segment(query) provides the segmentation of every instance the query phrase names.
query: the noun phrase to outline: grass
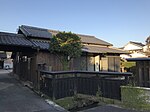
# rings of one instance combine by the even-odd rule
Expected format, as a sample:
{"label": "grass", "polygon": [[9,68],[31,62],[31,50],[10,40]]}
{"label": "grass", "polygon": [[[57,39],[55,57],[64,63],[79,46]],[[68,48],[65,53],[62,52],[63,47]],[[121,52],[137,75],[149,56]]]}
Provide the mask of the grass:
{"label": "grass", "polygon": [[150,97],[146,91],[144,89],[140,88],[133,87],[129,86],[124,86],[121,88],[122,94],[122,99],[124,106],[124,107],[132,109],[132,108],[138,110],[150,110],[150,102],[149,104]]}
{"label": "grass", "polygon": [[68,110],[74,107],[75,102],[74,97],[66,97],[61,99],[55,100],[55,103]]}
{"label": "grass", "polygon": [[[67,97],[60,99],[54,100],[54,102],[67,110],[75,112],[73,111],[79,111],[79,110],[81,111],[85,109],[91,108],[96,106],[100,106],[110,104],[116,105],[123,108],[130,109],[134,109],[128,106],[126,107],[124,103],[124,102],[118,100],[107,98],[94,96],[79,94],[75,95],[77,96]],[[140,110],[142,109],[134,108],[136,110]],[[92,103],[93,105],[96,101],[96,105],[93,106]]]}
{"label": "grass", "polygon": [[126,68],[130,68],[136,66],[136,62],[121,62],[121,66]]}
{"label": "grass", "polygon": [[79,110],[77,109],[82,110],[82,108],[86,108],[90,107],[95,106],[99,103],[99,98],[98,98],[94,96],[79,94],[76,95],[71,97],[66,97],[61,99],[55,100],[55,103],[59,105],[68,110]]}
{"label": "grass", "polygon": [[78,109],[80,110],[90,108],[93,106],[93,107],[102,105],[111,104],[117,105],[119,106],[123,105],[121,103],[121,101],[107,98],[100,97],[87,95],[79,94],[78,95],[70,97],[66,97],[61,99],[55,100],[55,103],[59,105],[68,110],[78,110]]}

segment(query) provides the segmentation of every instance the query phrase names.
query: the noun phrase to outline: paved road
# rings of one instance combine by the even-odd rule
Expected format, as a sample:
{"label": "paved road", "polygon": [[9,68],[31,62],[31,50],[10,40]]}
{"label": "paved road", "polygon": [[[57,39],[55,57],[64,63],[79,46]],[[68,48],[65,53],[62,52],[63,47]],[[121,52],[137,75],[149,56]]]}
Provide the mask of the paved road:
{"label": "paved road", "polygon": [[35,93],[26,87],[19,83],[19,81],[18,81],[12,77],[8,75],[9,71],[4,70],[0,70],[0,112],[65,112],[65,110],[56,106],[52,105],[49,104],[45,102],[45,100],[40,97]]}

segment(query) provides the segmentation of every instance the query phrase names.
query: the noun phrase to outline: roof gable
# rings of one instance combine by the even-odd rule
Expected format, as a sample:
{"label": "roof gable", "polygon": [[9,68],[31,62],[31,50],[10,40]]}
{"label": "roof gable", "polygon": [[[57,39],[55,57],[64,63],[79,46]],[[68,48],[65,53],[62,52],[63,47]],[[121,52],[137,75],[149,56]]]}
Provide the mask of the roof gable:
{"label": "roof gable", "polygon": [[135,42],[131,41],[127,43],[123,48],[125,50],[138,50],[143,48],[144,44],[137,42]]}
{"label": "roof gable", "polygon": [[[60,31],[47,29],[34,27],[23,25],[19,27],[19,30],[21,30],[23,34],[27,37],[41,38],[48,39],[52,38],[52,35],[56,35],[58,33],[62,31]],[[95,36],[85,35],[77,34],[81,39],[82,43],[90,44],[94,44],[107,46],[111,46],[113,45],[109,43],[100,39],[96,38]]]}
{"label": "roof gable", "polygon": [[139,46],[144,47],[142,46],[146,46],[145,45],[139,42],[135,42],[131,41],[129,43]]}
{"label": "roof gable", "polygon": [[19,30],[23,32],[22,33],[27,37],[38,38],[48,39],[52,38],[52,34],[50,32],[49,33],[47,29],[40,28],[28,26],[23,25],[19,27]]}

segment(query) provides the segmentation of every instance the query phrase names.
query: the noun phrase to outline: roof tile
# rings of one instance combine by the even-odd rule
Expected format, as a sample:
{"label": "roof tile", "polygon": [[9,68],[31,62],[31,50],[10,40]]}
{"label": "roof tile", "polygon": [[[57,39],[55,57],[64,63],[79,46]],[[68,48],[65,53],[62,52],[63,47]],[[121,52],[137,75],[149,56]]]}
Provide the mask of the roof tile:
{"label": "roof tile", "polygon": [[19,46],[23,46],[34,47],[34,45],[30,40],[26,39],[23,35],[19,34],[15,34],[11,33],[0,32],[0,44],[3,45],[10,45]]}
{"label": "roof tile", "polygon": [[35,40],[31,40],[34,44],[34,46],[35,44],[37,48],[38,47],[43,50],[48,50],[49,49],[49,45],[51,45],[47,42]]}
{"label": "roof tile", "polygon": [[39,38],[43,38],[48,39],[52,38],[52,34],[47,31],[49,30],[45,29],[39,28],[28,26],[23,25],[18,28],[27,36],[30,37]]}
{"label": "roof tile", "polygon": [[[56,35],[58,33],[62,31],[60,31],[47,29],[34,27],[30,26],[23,25],[18,28],[27,36],[30,37],[44,38],[47,38],[48,39],[52,37],[52,35]],[[107,46],[111,46],[113,45],[107,42],[97,38],[94,36],[87,35],[77,34],[81,39],[82,42],[84,43],[91,44],[95,44]]]}
{"label": "roof tile", "polygon": [[85,45],[82,50],[86,52],[93,53],[118,53],[120,54],[129,53],[125,51],[120,49],[115,48],[103,47],[97,46],[93,46]]}

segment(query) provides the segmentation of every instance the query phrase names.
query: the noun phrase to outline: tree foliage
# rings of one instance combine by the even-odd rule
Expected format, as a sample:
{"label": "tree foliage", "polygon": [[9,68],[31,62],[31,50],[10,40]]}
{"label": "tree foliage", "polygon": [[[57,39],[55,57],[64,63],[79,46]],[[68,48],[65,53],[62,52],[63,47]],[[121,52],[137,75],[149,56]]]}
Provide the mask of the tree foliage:
{"label": "tree foliage", "polygon": [[51,40],[50,47],[49,49],[51,53],[53,53],[58,56],[59,59],[63,66],[64,70],[68,69],[69,63],[72,58],[79,57],[81,55],[82,51],[81,52],[82,46],[80,37],[75,34],[74,34],[70,32],[60,32],[54,36],[53,37]]}

